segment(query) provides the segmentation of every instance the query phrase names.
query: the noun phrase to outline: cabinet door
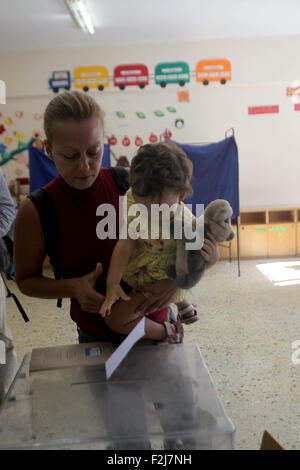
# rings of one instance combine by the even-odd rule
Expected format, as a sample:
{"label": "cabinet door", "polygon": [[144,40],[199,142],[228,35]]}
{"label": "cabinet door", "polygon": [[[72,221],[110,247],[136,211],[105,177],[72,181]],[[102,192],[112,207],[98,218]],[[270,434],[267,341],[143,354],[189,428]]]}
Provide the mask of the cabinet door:
{"label": "cabinet door", "polygon": [[264,258],[268,256],[268,238],[267,225],[263,224],[256,225],[241,225],[240,230],[240,254],[241,258]]}
{"label": "cabinet door", "polygon": [[299,255],[300,255],[300,223],[297,223],[296,234],[296,254]]}
{"label": "cabinet door", "polygon": [[268,233],[269,257],[286,256],[296,256],[296,224],[290,223],[283,223],[279,224],[268,224]]}

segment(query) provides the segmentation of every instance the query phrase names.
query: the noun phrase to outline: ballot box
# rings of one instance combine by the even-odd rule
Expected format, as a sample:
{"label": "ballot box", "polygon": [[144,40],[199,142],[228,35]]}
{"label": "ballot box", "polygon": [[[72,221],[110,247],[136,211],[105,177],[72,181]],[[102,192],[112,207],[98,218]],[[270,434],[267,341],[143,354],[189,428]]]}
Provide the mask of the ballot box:
{"label": "ballot box", "polygon": [[22,364],[0,410],[0,449],[100,449],[123,450],[164,449],[168,450],[219,449],[233,449],[235,428],[223,408],[197,344],[181,344],[135,345],[110,378],[106,378],[104,359],[109,355],[109,351],[97,360],[97,345],[73,345],[73,349],[87,347],[93,363],[63,362],[45,361],[41,351],[26,354]]}

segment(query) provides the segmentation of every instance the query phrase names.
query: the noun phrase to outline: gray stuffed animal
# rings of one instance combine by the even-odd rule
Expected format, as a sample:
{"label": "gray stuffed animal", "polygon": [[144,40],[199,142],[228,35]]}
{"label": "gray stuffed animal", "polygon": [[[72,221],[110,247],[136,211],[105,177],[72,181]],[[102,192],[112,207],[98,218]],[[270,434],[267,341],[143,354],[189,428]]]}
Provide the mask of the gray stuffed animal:
{"label": "gray stuffed animal", "polygon": [[[189,289],[196,285],[200,280],[205,270],[206,262],[200,252],[200,248],[194,249],[187,249],[187,244],[194,242],[197,235],[201,237],[201,247],[203,243],[203,234],[204,238],[208,232],[212,234],[217,242],[231,241],[234,237],[234,233],[231,225],[232,209],[228,201],[222,199],[218,199],[211,202],[206,208],[203,215],[199,217],[197,225],[193,220],[193,230],[197,232],[193,239],[185,239],[184,230],[181,239],[176,240],[177,244],[176,259],[176,264],[167,267],[167,275],[176,282],[177,286],[184,289]],[[174,239],[175,229],[174,224],[171,230]],[[183,220],[179,222],[183,225]]]}

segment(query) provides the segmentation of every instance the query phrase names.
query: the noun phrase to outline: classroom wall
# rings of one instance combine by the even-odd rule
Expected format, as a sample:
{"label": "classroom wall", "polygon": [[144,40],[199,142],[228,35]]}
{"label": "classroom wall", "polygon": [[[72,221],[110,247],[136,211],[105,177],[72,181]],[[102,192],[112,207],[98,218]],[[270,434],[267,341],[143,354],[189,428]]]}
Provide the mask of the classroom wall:
{"label": "classroom wall", "polygon": [[[2,124],[6,130],[0,134],[0,142],[6,146],[8,151],[16,148],[18,139],[29,140],[36,131],[43,137],[42,120],[43,109],[54,95],[48,88],[48,79],[53,71],[63,69],[73,71],[75,67],[82,65],[106,65],[112,76],[115,65],[127,63],[145,63],[152,75],[157,62],[185,60],[193,73],[198,60],[213,58],[228,58],[232,63],[232,81],[224,85],[213,83],[206,87],[196,82],[192,75],[191,83],[182,88],[177,85],[169,85],[164,89],[154,84],[154,79],[144,91],[134,87],[121,91],[112,86],[102,92],[90,91],[105,110],[106,136],[116,135],[119,144],[112,148],[117,157],[125,153],[131,159],[137,148],[134,142],[137,136],[147,143],[152,132],[158,136],[167,128],[172,132],[172,138],[180,142],[214,142],[224,139],[226,130],[233,126],[239,151],[240,183],[240,201],[243,208],[265,206],[299,205],[298,176],[300,172],[300,111],[295,111],[291,98],[286,95],[286,88],[292,85],[295,80],[300,79],[300,63],[297,58],[300,44],[300,37],[205,41],[171,44],[107,47],[28,51],[0,52],[0,78],[6,82],[7,92],[6,104],[0,104],[0,133]],[[11,161],[0,167],[9,181],[17,176],[28,176],[28,156],[26,151],[17,157],[18,161]],[[279,105],[279,114],[248,115],[248,106]],[[189,101],[179,102],[178,91],[189,90]],[[184,129],[177,129],[173,123],[179,117],[184,119]],[[132,142],[128,148],[120,143],[126,134]],[[139,119],[135,112],[144,112],[146,119]],[[165,116],[159,117],[153,113],[159,109]],[[126,115],[123,119],[117,116],[118,110]],[[177,110],[174,114],[166,109],[170,106]]]}

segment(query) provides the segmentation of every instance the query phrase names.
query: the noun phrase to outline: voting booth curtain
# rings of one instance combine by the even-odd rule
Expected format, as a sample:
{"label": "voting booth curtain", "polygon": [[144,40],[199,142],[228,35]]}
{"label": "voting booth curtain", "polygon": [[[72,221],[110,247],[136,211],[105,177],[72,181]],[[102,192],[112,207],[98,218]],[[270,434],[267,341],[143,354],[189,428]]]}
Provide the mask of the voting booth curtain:
{"label": "voting booth curtain", "polygon": [[233,219],[237,218],[239,214],[239,188],[238,165],[238,151],[234,135],[219,142],[207,145],[192,145],[175,143],[185,151],[188,157],[193,162],[193,173],[191,183],[193,190],[193,194],[185,199],[185,204],[192,204],[194,214],[196,215],[196,204],[204,204],[204,208],[212,201],[216,199],[224,199],[229,202],[233,210]]}
{"label": "voting booth curtain", "polygon": [[[30,192],[34,191],[34,190],[44,186],[54,179],[58,173],[54,163],[42,150],[30,145],[29,150],[29,163],[30,185]],[[101,167],[111,167],[110,156],[110,149],[108,144],[104,144],[104,152]]]}

